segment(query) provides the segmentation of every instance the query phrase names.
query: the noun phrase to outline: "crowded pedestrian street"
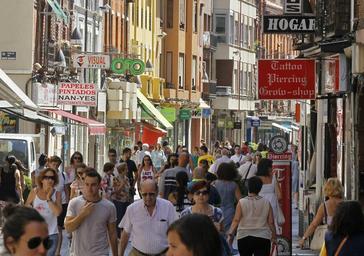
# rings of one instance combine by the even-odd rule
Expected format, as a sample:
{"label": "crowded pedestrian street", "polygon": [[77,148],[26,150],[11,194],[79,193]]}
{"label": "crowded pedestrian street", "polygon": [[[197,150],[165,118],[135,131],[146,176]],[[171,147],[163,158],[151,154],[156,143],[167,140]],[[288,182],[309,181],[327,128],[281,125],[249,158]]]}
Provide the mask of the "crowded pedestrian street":
{"label": "crowded pedestrian street", "polygon": [[364,252],[364,0],[27,0],[0,0],[0,23],[0,256],[314,256],[362,256]]}

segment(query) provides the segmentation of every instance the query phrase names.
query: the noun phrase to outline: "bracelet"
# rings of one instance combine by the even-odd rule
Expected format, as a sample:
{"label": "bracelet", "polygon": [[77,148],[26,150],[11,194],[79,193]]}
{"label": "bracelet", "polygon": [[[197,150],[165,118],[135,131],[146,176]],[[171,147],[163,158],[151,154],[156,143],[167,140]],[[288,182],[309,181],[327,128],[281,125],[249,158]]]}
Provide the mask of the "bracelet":
{"label": "bracelet", "polygon": [[303,235],[302,240],[306,240],[307,238],[304,236]]}

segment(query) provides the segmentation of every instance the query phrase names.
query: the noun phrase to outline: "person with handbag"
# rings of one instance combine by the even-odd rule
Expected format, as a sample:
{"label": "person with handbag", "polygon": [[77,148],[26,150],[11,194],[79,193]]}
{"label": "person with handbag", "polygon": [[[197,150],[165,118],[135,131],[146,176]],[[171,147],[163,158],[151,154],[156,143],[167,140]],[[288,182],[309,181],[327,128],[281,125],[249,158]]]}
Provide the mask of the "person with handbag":
{"label": "person with handbag", "polygon": [[[336,178],[329,178],[325,184],[323,190],[324,196],[329,198],[325,202],[321,203],[315,216],[313,220],[305,232],[303,236],[299,242],[299,246],[303,249],[305,242],[311,235],[315,233],[316,229],[320,226],[317,232],[316,238],[312,241],[314,241],[310,248],[313,250],[319,250],[323,243],[324,238],[324,234],[328,226],[322,226],[322,224],[326,225],[330,225],[332,221],[334,213],[339,203],[341,203],[343,199],[343,187],[340,181]],[[322,223],[326,220],[327,219],[326,223]]]}
{"label": "person with handbag", "polygon": [[346,255],[355,256],[363,255],[364,249],[364,217],[360,203],[357,201],[346,201],[338,204],[331,224],[328,229],[328,231],[325,236],[325,244],[323,249],[326,250],[326,256],[342,256]]}
{"label": "person with handbag", "polygon": [[248,195],[247,182],[248,179],[256,175],[257,170],[257,166],[251,161],[253,160],[251,156],[245,156],[243,159],[244,164],[239,167],[238,172],[241,177],[240,185],[240,189],[243,196],[247,196]]}

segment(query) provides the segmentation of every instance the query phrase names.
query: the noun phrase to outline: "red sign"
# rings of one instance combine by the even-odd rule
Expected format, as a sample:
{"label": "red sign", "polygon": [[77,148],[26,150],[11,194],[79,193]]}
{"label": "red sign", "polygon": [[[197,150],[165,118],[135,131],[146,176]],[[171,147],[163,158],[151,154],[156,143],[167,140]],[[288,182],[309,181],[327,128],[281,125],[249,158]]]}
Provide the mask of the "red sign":
{"label": "red sign", "polygon": [[95,84],[82,83],[61,83],[58,88],[58,92],[57,103],[61,105],[86,106],[97,106],[97,89]]}
{"label": "red sign", "polygon": [[259,99],[272,99],[276,100],[281,99],[315,99],[315,60],[306,60],[297,59],[293,60],[258,60],[258,93]]}
{"label": "red sign", "polygon": [[268,152],[268,158],[272,160],[273,161],[290,161],[292,157],[291,153],[287,152],[288,153],[279,154],[275,154],[270,152],[269,154]]}

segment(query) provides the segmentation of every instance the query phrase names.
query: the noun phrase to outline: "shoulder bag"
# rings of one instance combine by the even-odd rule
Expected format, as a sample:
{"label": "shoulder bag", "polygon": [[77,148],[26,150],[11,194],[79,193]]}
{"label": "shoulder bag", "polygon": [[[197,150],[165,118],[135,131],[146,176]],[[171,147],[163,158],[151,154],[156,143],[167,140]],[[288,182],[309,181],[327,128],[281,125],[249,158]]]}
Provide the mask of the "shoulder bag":
{"label": "shoulder bag", "polygon": [[241,182],[240,184],[240,188],[242,196],[247,196],[248,194],[247,178],[249,174],[250,170],[252,166],[252,163],[251,163],[244,178]]}
{"label": "shoulder bag", "polygon": [[324,204],[324,222],[323,224],[318,226],[315,231],[312,239],[310,245],[310,249],[313,250],[319,250],[321,249],[323,244],[324,244],[325,233],[326,233],[328,227],[327,222],[327,211],[325,201]]}

